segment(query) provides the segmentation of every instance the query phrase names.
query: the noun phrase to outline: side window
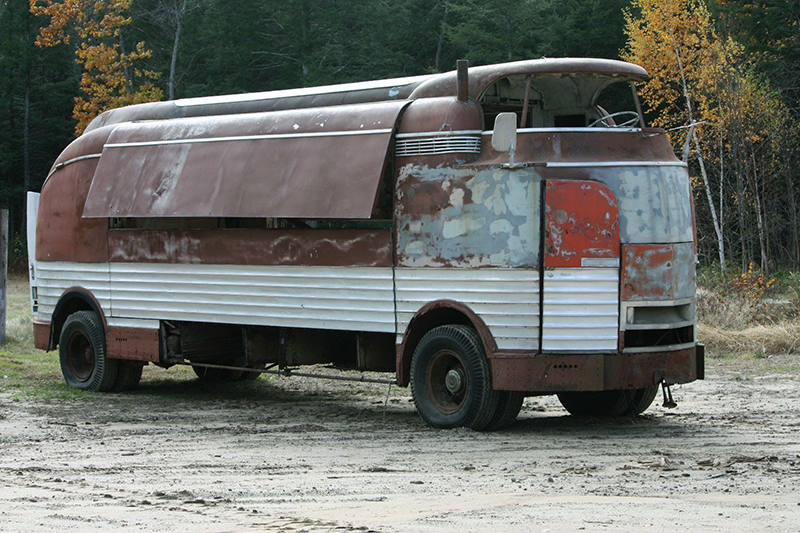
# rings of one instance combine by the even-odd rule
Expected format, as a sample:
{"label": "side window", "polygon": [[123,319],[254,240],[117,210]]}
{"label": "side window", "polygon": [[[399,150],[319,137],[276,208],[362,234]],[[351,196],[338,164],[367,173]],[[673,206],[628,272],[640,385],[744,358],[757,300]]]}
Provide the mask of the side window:
{"label": "side window", "polygon": [[518,120],[522,121],[523,110],[525,113],[524,124],[520,123],[519,128],[534,127],[541,127],[542,95],[532,86],[528,88],[528,106],[525,110],[525,97],[527,81],[527,77],[511,77],[499,80],[488,88],[479,99],[484,115],[484,130],[492,130],[497,115],[504,112],[513,112],[517,114]]}

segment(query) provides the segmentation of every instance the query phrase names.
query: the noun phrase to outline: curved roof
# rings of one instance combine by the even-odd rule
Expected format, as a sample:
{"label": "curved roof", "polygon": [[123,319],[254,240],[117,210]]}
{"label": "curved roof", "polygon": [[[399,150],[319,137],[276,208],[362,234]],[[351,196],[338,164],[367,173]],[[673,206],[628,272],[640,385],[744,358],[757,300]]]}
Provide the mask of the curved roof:
{"label": "curved roof", "polygon": [[[500,79],[512,76],[525,76],[530,75],[535,77],[554,76],[576,76],[616,78],[642,80],[650,77],[645,69],[635,64],[614,60],[587,58],[543,58],[483,66],[469,67],[470,97],[478,97],[491,85]],[[456,70],[431,77],[418,85],[408,98],[413,99],[456,95]]]}
{"label": "curved roof", "polygon": [[[456,96],[456,70],[446,73],[286,90],[184,99],[172,101],[140,104],[107,111],[95,118],[87,128],[87,132],[109,124],[146,120],[251,113],[385,101],[450,96]],[[481,95],[490,85],[499,79],[510,76],[565,76],[618,77],[624,79],[642,80],[648,77],[646,70],[634,64],[615,60],[584,58],[546,58],[472,67],[469,68],[470,95],[474,97]]]}

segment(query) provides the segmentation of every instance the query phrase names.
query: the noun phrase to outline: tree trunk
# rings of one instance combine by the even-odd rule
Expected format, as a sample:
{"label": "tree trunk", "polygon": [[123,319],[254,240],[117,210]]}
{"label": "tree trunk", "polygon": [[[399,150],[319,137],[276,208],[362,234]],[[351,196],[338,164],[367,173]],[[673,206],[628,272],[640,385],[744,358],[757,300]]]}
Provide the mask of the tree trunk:
{"label": "tree trunk", "polygon": [[[133,81],[129,66],[122,69],[126,83],[126,92],[130,94],[133,90]],[[119,33],[119,39],[120,55],[125,55],[126,51],[123,36],[121,30]]]}
{"label": "tree trunk", "polygon": [[687,140],[687,145],[684,150],[684,161],[688,163],[689,149],[688,151],[689,137],[693,140],[695,145],[696,153],[700,167],[705,191],[717,239],[719,260],[721,267],[724,272],[725,254],[723,237],[706,170],[701,148],[694,129],[694,122],[692,105],[681,57],[678,49],[676,45],[675,51],[681,78],[683,93],[686,101],[687,109],[689,116],[690,129]]}
{"label": "tree trunk", "polygon": [[434,69],[438,72],[440,68],[441,56],[445,34],[446,23],[448,15],[449,7],[445,2],[444,8],[444,12],[440,28],[437,45],[434,64]]}
{"label": "tree trunk", "polygon": [[793,179],[790,173],[785,171],[784,173],[787,183],[790,203],[792,238],[792,256],[791,263],[794,268],[798,268],[800,264],[800,240],[798,237],[798,219],[796,202]]}
{"label": "tree trunk", "polygon": [[187,4],[187,0],[183,0],[181,7],[178,9],[176,3],[175,24],[175,32],[171,57],[168,84],[168,100],[174,100],[175,96],[176,74],[176,70],[178,54],[182,32],[183,21],[186,14]]}
{"label": "tree trunk", "polygon": [[753,165],[753,189],[755,196],[756,204],[757,226],[759,238],[761,261],[761,270],[764,274],[769,275],[768,259],[764,227],[765,227],[762,211],[761,198],[762,196],[759,190],[758,175],[756,168],[755,154],[751,154]]}
{"label": "tree trunk", "polygon": [[8,247],[9,237],[9,211],[3,208],[0,212],[0,344],[4,344],[6,340],[6,332],[7,274]]}
{"label": "tree trunk", "polygon": [[23,187],[22,218],[23,222],[20,228],[26,228],[25,219],[27,212],[27,192],[30,188],[30,80],[27,78],[26,83],[24,100],[23,127]]}

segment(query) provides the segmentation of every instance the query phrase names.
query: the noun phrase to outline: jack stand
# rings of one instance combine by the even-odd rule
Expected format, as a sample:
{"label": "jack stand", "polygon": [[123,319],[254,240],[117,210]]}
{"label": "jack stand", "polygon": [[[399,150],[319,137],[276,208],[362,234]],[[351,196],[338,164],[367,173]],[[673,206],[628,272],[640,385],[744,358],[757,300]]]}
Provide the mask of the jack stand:
{"label": "jack stand", "polygon": [[677,403],[674,400],[672,396],[669,384],[667,384],[666,380],[663,380],[661,384],[662,385],[663,401],[662,407],[667,408],[673,408],[677,407]]}

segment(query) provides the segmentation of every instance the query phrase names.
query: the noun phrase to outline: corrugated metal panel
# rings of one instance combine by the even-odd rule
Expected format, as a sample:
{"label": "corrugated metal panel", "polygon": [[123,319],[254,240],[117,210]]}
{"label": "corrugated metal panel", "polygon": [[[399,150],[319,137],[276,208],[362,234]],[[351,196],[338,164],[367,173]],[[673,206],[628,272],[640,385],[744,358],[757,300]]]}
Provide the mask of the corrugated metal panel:
{"label": "corrugated metal panel", "polygon": [[619,268],[558,268],[546,271],[544,281],[542,347],[544,351],[616,351],[618,343],[619,299]]}
{"label": "corrugated metal panel", "polygon": [[539,271],[528,269],[427,269],[397,268],[395,275],[397,302],[397,331],[403,333],[416,312],[428,302],[447,299],[456,301],[469,307],[484,321],[494,336],[499,349],[538,349],[539,299]]}
{"label": "corrugated metal panel", "polygon": [[39,305],[37,319],[49,321],[59,299],[66,290],[72,287],[81,287],[92,293],[106,314],[111,306],[110,292],[109,264],[101,263],[52,262],[37,261],[38,288]]}
{"label": "corrugated metal panel", "polygon": [[112,317],[165,319],[208,322],[363,331],[395,332],[391,268],[350,267],[287,267],[230,265],[146,264],[111,263]]}

